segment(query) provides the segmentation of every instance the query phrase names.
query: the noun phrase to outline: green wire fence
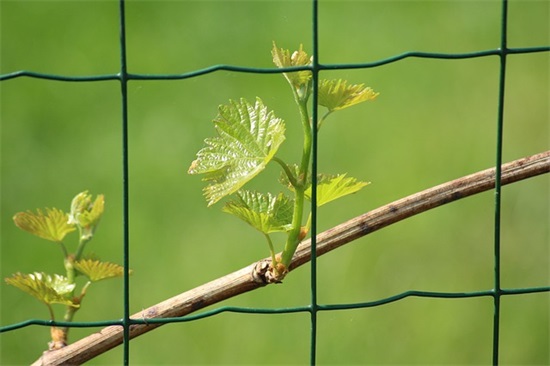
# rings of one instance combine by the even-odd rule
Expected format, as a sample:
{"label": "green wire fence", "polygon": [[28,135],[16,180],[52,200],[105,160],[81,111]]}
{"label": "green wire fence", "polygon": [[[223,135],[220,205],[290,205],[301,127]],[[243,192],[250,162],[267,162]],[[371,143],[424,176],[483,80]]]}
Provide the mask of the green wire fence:
{"label": "green wire fence", "polygon": [[[310,364],[316,364],[318,323],[317,318],[319,312],[377,307],[410,297],[439,298],[455,299],[462,298],[491,297],[493,302],[492,361],[494,365],[499,364],[501,301],[502,296],[544,292],[550,292],[550,286],[542,287],[504,289],[501,285],[501,213],[502,189],[501,174],[503,143],[503,135],[507,60],[509,55],[543,52],[550,52],[550,46],[518,48],[508,48],[507,43],[508,9],[508,0],[502,0],[502,8],[500,28],[500,46],[496,49],[467,53],[451,53],[408,52],[370,63],[338,64],[324,64],[319,51],[319,33],[318,0],[311,0],[312,49],[313,64],[309,67],[281,69],[271,68],[254,68],[226,65],[218,65],[182,74],[147,75],[130,73],[127,66],[125,8],[125,0],[119,0],[120,49],[120,72],[113,74],[78,77],[46,74],[30,71],[21,71],[0,75],[0,82],[23,77],[71,82],[81,82],[118,81],[120,85],[122,113],[121,117],[122,141],[123,239],[124,290],[122,295],[123,309],[123,319],[118,321],[82,322],[67,323],[47,321],[34,319],[0,328],[1,332],[11,331],[31,325],[81,327],[93,327],[115,325],[123,327],[123,365],[130,365],[130,327],[136,324],[159,324],[194,321],[226,312],[265,314],[275,314],[305,312],[310,315]],[[318,281],[317,271],[316,234],[318,234],[315,180],[317,175],[318,153],[317,126],[313,123],[312,172],[313,179],[312,202],[310,301],[307,305],[289,308],[250,308],[227,306],[221,307],[198,314],[175,318],[151,319],[131,319],[130,306],[129,285],[130,252],[131,248],[129,210],[130,197],[129,154],[130,148],[128,134],[129,111],[128,100],[128,83],[133,80],[176,80],[194,78],[223,70],[231,72],[265,74],[270,74],[309,69],[313,75],[313,104],[312,119],[317,121],[317,85],[320,72],[328,70],[359,69],[373,68],[411,58],[448,60],[457,59],[468,59],[482,57],[498,57],[500,61],[497,108],[495,165],[494,214],[494,257],[493,290],[459,293],[449,292],[408,291],[386,298],[368,302],[336,304],[319,304],[317,296]]]}

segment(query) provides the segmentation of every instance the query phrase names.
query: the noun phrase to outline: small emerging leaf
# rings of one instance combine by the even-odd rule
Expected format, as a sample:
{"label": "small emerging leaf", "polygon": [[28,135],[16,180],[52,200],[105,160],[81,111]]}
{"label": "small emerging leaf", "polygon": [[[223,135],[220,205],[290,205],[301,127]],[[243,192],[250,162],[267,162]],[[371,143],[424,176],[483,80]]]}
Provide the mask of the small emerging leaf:
{"label": "small emerging leaf", "polygon": [[80,272],[90,279],[90,281],[95,282],[105,279],[117,277],[122,277],[124,273],[124,267],[113,263],[105,262],[101,262],[97,260],[86,259],[74,262],[74,267]]}
{"label": "small emerging leaf", "polygon": [[271,195],[270,193],[264,194],[257,192],[253,192],[241,190],[237,193],[238,201],[230,201],[225,204],[223,211],[234,215],[246,222],[261,232],[265,234],[273,232],[282,232],[290,230],[291,226],[293,211],[293,201],[282,193],[276,196]]}
{"label": "small emerging leaf", "polygon": [[363,86],[365,84],[356,84],[348,85],[346,80],[339,79],[337,80],[320,80],[318,91],[318,103],[321,105],[326,107],[330,112],[346,108],[362,102],[375,99],[379,94],[379,93],[374,92],[372,88]]}
{"label": "small emerging leaf", "polygon": [[82,237],[81,239],[87,240],[91,238],[97,226],[104,211],[104,195],[98,195],[95,201],[92,201],[92,195],[88,194],[88,191],[84,191],[74,197],[71,204],[71,211],[69,217],[69,224],[75,224],[81,228]]}
{"label": "small emerging leaf", "polygon": [[73,302],[70,297],[71,292],[74,290],[75,284],[73,283],[69,283],[66,277],[54,274],[53,277],[44,273],[36,272],[32,274],[25,274],[17,273],[5,279],[5,282],[20,289],[36,298],[40,301],[46,304],[50,304],[57,303],[74,307],[79,307],[79,305]]}
{"label": "small emerging leaf", "polygon": [[[329,202],[344,196],[355,193],[370,183],[358,181],[354,178],[350,177],[346,177],[346,174],[336,175],[323,175],[318,175],[317,188],[317,206],[321,206]],[[306,189],[305,194],[306,198],[311,201],[311,185]]]}
{"label": "small emerging leaf", "polygon": [[21,229],[31,233],[44,239],[60,243],[64,239],[65,235],[75,230],[75,226],[68,223],[68,214],[56,208],[51,209],[47,208],[45,214],[38,208],[36,214],[30,211],[16,213],[13,218],[15,225]]}
{"label": "small emerging leaf", "polygon": [[[310,66],[313,60],[303,50],[303,46],[301,43],[298,50],[294,52],[290,56],[290,51],[285,49],[279,48],[276,45],[273,41],[272,55],[274,64],[280,68],[303,66]],[[307,95],[309,91],[309,84],[312,77],[311,71],[307,70],[306,71],[288,72],[283,74],[292,87],[296,89],[303,96]]]}
{"label": "small emerging leaf", "polygon": [[193,161],[188,171],[189,174],[205,174],[205,180],[211,183],[203,190],[209,206],[217,202],[222,198],[235,192],[262,171],[275,154],[284,139],[285,126],[283,121],[275,116],[273,111],[269,111],[259,97],[254,105],[243,99],[237,102],[231,100],[229,105],[223,105],[219,107],[219,114],[213,122],[219,136],[205,139],[206,146],[197,153],[197,159]]}

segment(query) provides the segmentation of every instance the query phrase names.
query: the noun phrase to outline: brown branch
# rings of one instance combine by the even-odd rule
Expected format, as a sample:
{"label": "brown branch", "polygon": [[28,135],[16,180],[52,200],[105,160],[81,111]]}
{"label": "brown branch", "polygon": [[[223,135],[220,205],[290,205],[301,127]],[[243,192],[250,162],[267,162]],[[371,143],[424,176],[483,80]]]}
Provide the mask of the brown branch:
{"label": "brown branch", "polygon": [[[361,215],[317,235],[317,255],[322,255],[343,245],[387,226],[430,209],[494,188],[495,184],[495,169],[492,168],[442,184],[391,203]],[[266,285],[265,270],[269,263],[269,259],[265,259],[237,271],[171,298],[133,315],[131,319],[145,319],[175,317],[180,317],[221,301]],[[59,350],[45,352],[33,365],[73,365],[83,363],[123,342],[123,328],[117,325],[105,327],[100,332],[95,333]],[[542,174],[550,172],[550,150],[502,165],[501,184],[505,185]],[[306,239],[298,248],[290,266],[291,270],[309,262],[311,255],[311,241]],[[132,324],[130,328],[130,338],[136,337],[160,326],[162,324]]]}

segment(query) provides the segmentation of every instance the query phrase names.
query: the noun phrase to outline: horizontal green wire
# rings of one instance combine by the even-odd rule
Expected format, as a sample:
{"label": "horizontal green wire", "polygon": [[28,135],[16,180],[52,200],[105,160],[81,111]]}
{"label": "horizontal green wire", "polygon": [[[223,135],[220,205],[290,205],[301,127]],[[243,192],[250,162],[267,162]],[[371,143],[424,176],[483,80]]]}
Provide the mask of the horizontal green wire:
{"label": "horizontal green wire", "polygon": [[[366,68],[371,68],[399,61],[408,58],[418,58],[447,59],[451,60],[483,57],[500,55],[501,51],[498,49],[466,53],[441,53],[419,52],[411,51],[377,61],[366,63],[336,64],[318,64],[320,70],[359,69]],[[196,77],[218,71],[226,71],[246,73],[273,74],[296,71],[311,70],[308,66],[282,68],[268,68],[246,67],[227,65],[215,65],[209,67],[182,74],[127,74],[127,80],[178,80]],[[110,74],[91,76],[67,76],[50,74],[27,71],[17,71],[11,73],[0,75],[0,81],[4,81],[20,77],[27,77],[50,80],[70,82],[90,82],[116,80],[120,80],[120,74]],[[550,51],[550,46],[540,46],[542,47],[512,48],[507,49],[507,54],[520,54],[544,52]]]}
{"label": "horizontal green wire", "polygon": [[[425,291],[412,290],[374,301],[357,303],[317,305],[317,311],[348,310],[379,306],[412,297],[438,298],[447,299],[482,297],[491,297],[495,295],[495,291],[491,290],[468,292],[433,292]],[[130,324],[148,324],[188,322],[205,318],[227,312],[236,313],[261,314],[283,314],[303,312],[311,312],[311,306],[302,306],[283,308],[256,308],[225,306],[198,314],[181,317],[173,317],[146,319],[130,319]],[[83,328],[100,327],[115,325],[122,325],[122,320],[112,320],[89,322],[68,322],[33,319],[6,326],[0,328],[0,333],[22,328],[33,325]],[[517,295],[550,292],[550,287],[533,287],[529,288],[520,288],[502,289],[500,295]]]}

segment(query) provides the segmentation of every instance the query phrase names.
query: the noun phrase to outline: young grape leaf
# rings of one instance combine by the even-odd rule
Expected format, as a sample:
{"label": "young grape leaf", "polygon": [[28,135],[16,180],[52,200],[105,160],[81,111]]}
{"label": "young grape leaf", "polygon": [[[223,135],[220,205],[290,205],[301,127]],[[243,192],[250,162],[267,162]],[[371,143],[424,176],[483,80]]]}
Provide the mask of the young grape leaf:
{"label": "young grape leaf", "polygon": [[346,80],[339,79],[337,80],[320,80],[318,91],[318,101],[319,105],[325,106],[330,112],[346,108],[353,105],[366,101],[375,99],[380,94],[375,92],[374,92],[372,88],[363,86],[365,84],[356,84],[348,85]]}
{"label": "young grape leaf", "polygon": [[[321,206],[329,202],[358,191],[370,183],[359,181],[351,177],[346,177],[346,174],[334,175],[329,175],[319,174],[317,182],[317,206]],[[305,198],[311,201],[311,183],[310,186],[305,190]]]}
{"label": "young grape leaf", "polygon": [[75,224],[82,229],[82,239],[86,240],[91,238],[95,230],[104,211],[104,195],[98,195],[95,201],[92,201],[92,195],[88,194],[88,191],[84,191],[74,197],[71,204],[71,211],[69,217],[69,224]]}
{"label": "young grape leaf", "polygon": [[13,219],[15,224],[19,228],[44,239],[60,243],[64,239],[65,235],[75,230],[74,225],[68,223],[69,215],[60,210],[55,208],[51,209],[47,208],[45,214],[38,208],[36,214],[30,211],[24,212],[20,212],[14,215]]}
{"label": "young grape leaf", "polygon": [[90,279],[90,281],[95,282],[105,279],[116,277],[122,277],[125,269],[121,266],[113,263],[106,262],[102,262],[98,260],[85,259],[74,262],[74,267],[80,272]]}
{"label": "young grape leaf", "polygon": [[220,106],[218,115],[214,121],[215,127],[219,136],[205,139],[206,146],[197,153],[197,159],[193,161],[188,171],[189,174],[205,174],[205,180],[211,183],[203,190],[209,206],[217,202],[222,198],[235,192],[264,169],[267,164],[274,156],[280,145],[284,140],[285,125],[283,121],[275,116],[273,111],[269,111],[259,97],[253,105],[244,99],[237,101],[230,101],[230,104]]}
{"label": "young grape leaf", "polygon": [[225,204],[223,211],[234,215],[246,222],[261,232],[267,234],[273,232],[282,232],[290,230],[293,213],[294,201],[280,192],[276,197],[269,193],[265,194],[243,190],[237,192],[238,201],[230,201]]}
{"label": "young grape leaf", "polygon": [[[317,206],[321,206],[329,202],[349,194],[355,193],[371,182],[359,182],[354,178],[350,177],[346,177],[346,174],[335,175],[319,174],[317,176]],[[289,180],[286,174],[282,173],[279,180],[281,184],[293,191],[294,189]],[[311,184],[312,186],[311,176],[308,176],[306,184],[305,198],[311,201]],[[289,169],[297,174],[298,170],[298,165],[290,165]]]}
{"label": "young grape leaf", "polygon": [[[299,49],[290,56],[290,51],[286,49],[278,48],[273,41],[272,55],[274,64],[280,68],[300,66],[311,66],[312,60],[303,49],[303,45],[300,45]],[[296,89],[299,90],[306,87],[310,81],[312,77],[311,71],[296,71],[298,72],[283,73],[288,82]]]}
{"label": "young grape leaf", "polygon": [[54,274],[53,277],[44,273],[36,272],[32,274],[25,274],[17,273],[5,279],[6,283],[16,287],[24,291],[46,304],[50,304],[57,303],[74,307],[79,307],[79,304],[75,304],[68,295],[72,292],[75,286],[75,283],[69,283],[66,277]]}

